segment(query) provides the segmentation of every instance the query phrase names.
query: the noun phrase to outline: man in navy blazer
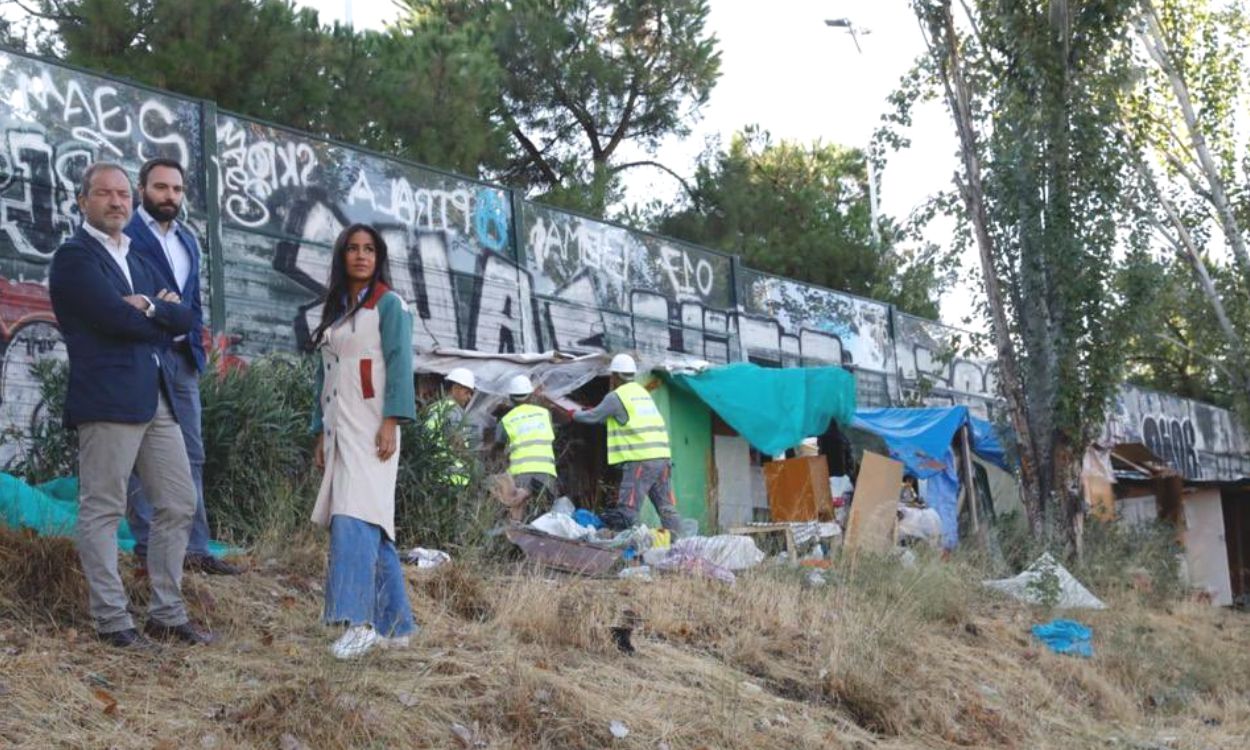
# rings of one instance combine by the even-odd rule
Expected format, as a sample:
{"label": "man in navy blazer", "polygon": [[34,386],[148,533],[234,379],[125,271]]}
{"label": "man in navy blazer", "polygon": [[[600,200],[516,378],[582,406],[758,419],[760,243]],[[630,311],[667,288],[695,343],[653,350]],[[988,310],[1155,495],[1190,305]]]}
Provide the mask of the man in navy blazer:
{"label": "man in navy blazer", "polygon": [[[212,574],[236,575],[240,569],[211,555],[208,545],[210,536],[203,491],[203,469],[205,458],[202,437],[202,408],[198,380],[206,361],[202,338],[203,322],[199,276],[200,252],[193,234],[178,219],[184,198],[184,169],[175,159],[157,158],[143,163],[138,176],[140,205],[123,231],[131,240],[131,250],[143,258],[156,271],[162,286],[175,292],[189,304],[194,318],[190,330],[173,338],[170,353],[165,362],[172,392],[171,405],[181,429],[197,494],[197,506],[183,563],[186,568]],[[142,560],[146,560],[153,508],[137,476],[132,476],[129,487],[127,517],[136,542],[134,554]]]}
{"label": "man in navy blazer", "polygon": [[117,529],[125,510],[128,478],[136,467],[156,510],[148,553],[148,570],[152,594],[144,632],[150,637],[205,644],[212,636],[189,622],[180,589],[182,566],[196,498],[182,435],[170,406],[171,388],[161,364],[173,337],[191,329],[193,314],[176,293],[161,287],[153,270],[139,255],[129,252],[129,240],[122,231],[131,213],[130,179],[119,165],[99,162],[85,169],[77,200],[84,224],[54,253],[49,276],[50,295],[69,359],[69,378],[64,415],[66,425],[77,430],[79,457],[79,506],[75,540],[88,586],[90,612],[101,640],[121,648],[151,648],[153,644],[135,630],[118,567]]}

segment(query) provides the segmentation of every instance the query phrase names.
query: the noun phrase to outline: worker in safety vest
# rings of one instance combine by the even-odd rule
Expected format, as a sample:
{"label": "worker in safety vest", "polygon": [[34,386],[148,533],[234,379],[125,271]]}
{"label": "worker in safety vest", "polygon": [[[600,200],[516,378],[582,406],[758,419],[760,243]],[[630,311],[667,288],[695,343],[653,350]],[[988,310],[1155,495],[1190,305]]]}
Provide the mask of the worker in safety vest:
{"label": "worker in safety vest", "polygon": [[642,499],[649,496],[665,528],[677,535],[681,520],[677,512],[671,485],[671,454],[666,424],[649,392],[633,380],[637,374],[637,366],[633,358],[626,354],[616,354],[610,362],[611,390],[594,409],[569,412],[574,421],[585,424],[607,424],[607,458],[609,465],[621,467],[622,473],[617,506],[603,515],[604,522],[609,528],[621,529],[636,525]]}
{"label": "worker in safety vest", "polygon": [[500,419],[496,429],[496,443],[506,448],[508,459],[508,469],[517,491],[510,503],[512,520],[520,522],[525,514],[525,508],[531,498],[537,498],[540,506],[555,494],[557,477],[554,448],[555,434],[549,410],[530,402],[534,389],[529,377],[523,374],[514,376],[509,382],[508,391],[513,408]]}
{"label": "worker in safety vest", "polygon": [[462,456],[472,441],[472,436],[468,434],[465,419],[465,411],[475,392],[475,377],[473,372],[466,368],[453,368],[444,378],[445,397],[430,405],[424,427],[435,437],[442,451],[449,454],[450,472],[447,477],[448,484],[461,487],[470,483],[469,473],[463,462]]}

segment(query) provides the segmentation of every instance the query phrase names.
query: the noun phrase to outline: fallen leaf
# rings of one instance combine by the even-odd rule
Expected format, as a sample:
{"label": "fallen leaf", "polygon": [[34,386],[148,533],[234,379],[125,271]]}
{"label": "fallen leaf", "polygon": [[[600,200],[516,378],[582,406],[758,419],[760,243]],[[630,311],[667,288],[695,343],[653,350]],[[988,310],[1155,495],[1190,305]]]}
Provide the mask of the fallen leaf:
{"label": "fallen leaf", "polygon": [[178,750],[178,744],[171,740],[165,739],[161,739],[153,746],[152,750]]}
{"label": "fallen leaf", "polygon": [[618,720],[613,720],[609,725],[609,730],[615,739],[623,739],[629,735],[630,731],[628,727],[622,722]]}
{"label": "fallen leaf", "polygon": [[116,699],[105,690],[98,688],[93,691],[93,695],[104,704],[103,711],[106,715],[113,715],[116,713],[118,704]]}
{"label": "fallen leaf", "polygon": [[295,596],[285,595],[279,599],[280,606],[285,609],[292,609],[298,605],[298,601]]}
{"label": "fallen leaf", "polygon": [[263,646],[269,647],[273,645],[274,641],[274,637],[273,633],[265,633],[261,636],[260,641]]}

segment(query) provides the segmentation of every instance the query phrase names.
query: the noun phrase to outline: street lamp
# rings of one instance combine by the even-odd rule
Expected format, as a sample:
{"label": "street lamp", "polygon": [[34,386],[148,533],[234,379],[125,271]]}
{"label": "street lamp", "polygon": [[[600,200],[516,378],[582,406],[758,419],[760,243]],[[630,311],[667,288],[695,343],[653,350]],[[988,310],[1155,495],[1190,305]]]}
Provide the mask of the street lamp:
{"label": "street lamp", "polygon": [[850,34],[856,47],[858,52],[863,53],[858,40],[859,35],[866,35],[872,32],[870,30],[858,28],[847,18],[839,19],[827,19],[825,22],[826,26],[836,28],[843,28]]}
{"label": "street lamp", "polygon": [[[879,246],[882,242],[878,225],[878,205],[876,192],[876,178],[875,169],[870,154],[866,153],[866,167],[868,175],[868,188],[870,203],[870,227],[874,242]],[[845,29],[850,35],[856,47],[858,53],[862,54],[862,49],[858,40],[859,35],[868,35],[871,30],[856,27],[850,19],[842,18],[838,19],[826,19],[824,24],[828,27]]]}

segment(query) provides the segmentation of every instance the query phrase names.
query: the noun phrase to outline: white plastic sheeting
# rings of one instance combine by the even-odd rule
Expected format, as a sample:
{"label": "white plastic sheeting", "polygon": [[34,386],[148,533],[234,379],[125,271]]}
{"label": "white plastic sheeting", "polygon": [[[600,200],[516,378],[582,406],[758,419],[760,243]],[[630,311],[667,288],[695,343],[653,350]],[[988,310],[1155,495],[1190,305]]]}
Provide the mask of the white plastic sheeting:
{"label": "white plastic sheeting", "polygon": [[721,535],[710,537],[691,537],[679,539],[673,542],[670,553],[684,553],[701,557],[718,566],[733,571],[746,569],[759,564],[764,560],[765,554],[760,550],[751,537],[742,535]]}
{"label": "white plastic sheeting", "polygon": [[1058,585],[1058,596],[1053,605],[1060,609],[1105,609],[1106,605],[1078,581],[1048,553],[1045,553],[1019,574],[1012,578],[982,581],[985,586],[1005,593],[1019,600],[1034,604],[1045,604],[1043,600],[1048,586],[1044,579],[1049,576],[1053,575]]}

